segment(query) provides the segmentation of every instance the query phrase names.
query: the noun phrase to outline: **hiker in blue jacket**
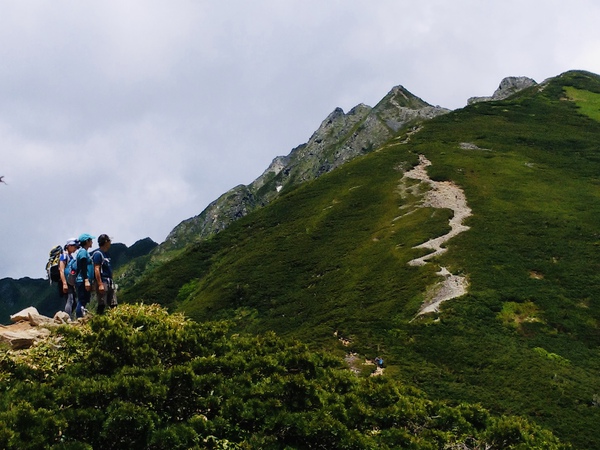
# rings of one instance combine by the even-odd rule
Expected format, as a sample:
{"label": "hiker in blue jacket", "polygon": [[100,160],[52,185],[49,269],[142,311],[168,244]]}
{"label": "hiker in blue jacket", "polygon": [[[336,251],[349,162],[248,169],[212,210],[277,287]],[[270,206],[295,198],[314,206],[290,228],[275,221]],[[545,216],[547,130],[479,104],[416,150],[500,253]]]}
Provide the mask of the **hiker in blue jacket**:
{"label": "hiker in blue jacket", "polygon": [[76,317],[80,318],[84,316],[85,306],[89,303],[91,296],[91,292],[94,273],[93,263],[89,254],[88,249],[92,247],[94,237],[86,233],[80,235],[78,239],[80,243],[81,247],[76,256],[77,265],[76,289],[78,300],[76,310]]}
{"label": "hiker in blue jacket", "polygon": [[92,254],[92,259],[94,266],[95,290],[98,301],[97,312],[100,315],[104,313],[107,306],[113,308],[117,306],[117,302],[115,286],[113,280],[113,276],[110,255],[108,252],[111,246],[111,241],[108,235],[102,233],[98,238],[99,249]]}
{"label": "hiker in blue jacket", "polygon": [[61,288],[60,290],[61,296],[66,296],[65,312],[71,317],[73,311],[73,307],[76,306],[76,297],[75,286],[68,283],[66,270],[69,261],[75,258],[75,253],[79,247],[79,242],[74,238],[68,240],[64,247],[64,251],[61,255],[59,261],[59,271],[61,279]]}

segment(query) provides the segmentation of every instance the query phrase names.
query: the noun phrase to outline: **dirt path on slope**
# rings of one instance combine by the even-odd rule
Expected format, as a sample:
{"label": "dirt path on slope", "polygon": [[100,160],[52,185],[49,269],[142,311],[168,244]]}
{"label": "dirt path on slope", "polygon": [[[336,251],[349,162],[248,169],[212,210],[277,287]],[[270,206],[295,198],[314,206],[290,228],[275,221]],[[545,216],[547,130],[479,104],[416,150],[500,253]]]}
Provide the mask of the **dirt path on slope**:
{"label": "dirt path on slope", "polygon": [[[471,210],[468,206],[464,193],[456,184],[447,181],[437,182],[430,179],[425,168],[432,164],[425,156],[419,155],[419,165],[404,174],[405,177],[421,181],[430,185],[430,189],[425,195],[420,207],[427,207],[451,209],[454,214],[450,221],[451,231],[444,235],[430,240],[415,247],[429,249],[434,251],[422,257],[411,260],[408,264],[414,266],[421,266],[427,264],[429,260],[442,254],[448,249],[441,247],[451,238],[470,229],[461,222],[471,215]],[[444,266],[437,274],[444,277],[444,280],[428,289],[425,301],[417,315],[438,311],[439,305],[443,302],[466,294],[468,287],[468,282],[465,277],[451,274]]]}

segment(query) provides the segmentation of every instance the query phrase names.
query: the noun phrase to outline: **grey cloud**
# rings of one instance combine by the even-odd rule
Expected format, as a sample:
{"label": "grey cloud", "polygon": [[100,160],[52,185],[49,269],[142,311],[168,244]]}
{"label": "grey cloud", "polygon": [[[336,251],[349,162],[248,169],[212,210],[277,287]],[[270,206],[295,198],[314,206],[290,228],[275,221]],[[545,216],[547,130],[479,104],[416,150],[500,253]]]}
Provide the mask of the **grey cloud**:
{"label": "grey cloud", "polygon": [[[147,235],[160,242],[177,223],[200,212],[211,201],[238,183],[248,184],[264,170],[275,156],[284,154],[305,141],[337,105],[347,110],[362,102],[373,105],[398,83],[430,103],[452,108],[462,107],[470,96],[491,94],[505,75],[527,75],[539,81],[575,67],[600,73],[598,18],[600,9],[593,1],[573,0],[566,9],[563,2],[534,0],[490,3],[470,0],[421,2],[392,0],[335,2],[260,0],[255,2],[161,1],[50,2],[35,0],[26,2],[3,2],[0,10],[0,170],[9,185],[0,185],[0,212],[3,224],[0,239],[0,277],[40,276],[48,248],[84,231],[96,234],[105,232],[128,245]],[[89,184],[87,192],[79,193],[74,186]]]}

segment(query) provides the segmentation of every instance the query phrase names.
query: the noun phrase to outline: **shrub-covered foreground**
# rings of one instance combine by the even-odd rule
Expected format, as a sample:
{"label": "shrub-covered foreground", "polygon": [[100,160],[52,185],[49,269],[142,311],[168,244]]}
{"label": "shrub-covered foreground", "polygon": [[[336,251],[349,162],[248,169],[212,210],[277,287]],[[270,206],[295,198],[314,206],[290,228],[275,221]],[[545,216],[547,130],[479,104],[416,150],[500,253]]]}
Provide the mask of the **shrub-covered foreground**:
{"label": "shrub-covered foreground", "polygon": [[344,361],[322,354],[311,352],[302,344],[285,341],[272,334],[257,336],[229,335],[226,322],[196,323],[180,315],[171,315],[157,306],[124,305],[104,316],[94,318],[85,326],[59,328],[53,340],[22,353],[6,353],[0,360],[0,447],[9,449],[42,448],[71,449],[90,448],[105,449],[144,448],[155,449],[220,448],[321,448],[325,449],[438,448],[474,449],[493,448],[562,448],[551,433],[518,417],[493,417],[481,406],[465,404],[453,406],[428,400],[418,391],[404,387],[384,377],[359,378],[344,368]]}

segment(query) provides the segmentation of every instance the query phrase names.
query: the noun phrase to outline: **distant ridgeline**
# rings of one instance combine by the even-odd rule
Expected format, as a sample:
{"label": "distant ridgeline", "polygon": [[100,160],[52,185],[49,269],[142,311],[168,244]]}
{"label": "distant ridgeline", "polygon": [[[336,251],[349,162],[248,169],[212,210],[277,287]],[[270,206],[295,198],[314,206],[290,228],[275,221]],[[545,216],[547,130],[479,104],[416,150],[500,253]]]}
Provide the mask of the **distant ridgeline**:
{"label": "distant ridgeline", "polygon": [[[27,277],[15,280],[10,278],[0,279],[0,324],[6,324],[10,322],[11,315],[29,306],[35,306],[41,314],[52,317],[58,311],[64,309],[64,300],[59,297],[57,284],[50,285],[48,280],[42,279],[32,279]],[[117,269],[132,260],[141,261],[158,245],[148,237],[134,243],[131,247],[118,243],[112,244],[110,251],[113,267]],[[40,265],[41,271],[45,263],[43,260]]]}
{"label": "distant ridgeline", "polygon": [[[499,414],[518,414],[546,428],[575,448],[599,448],[600,398],[600,231],[600,76],[582,71],[571,71],[538,84],[524,77],[506,78],[491,97],[471,99],[465,108],[453,111],[429,105],[401,87],[394,88],[375,108],[359,105],[347,113],[336,108],[307,142],[286,156],[276,158],[264,174],[248,186],[238,186],[217,199],[200,214],[179,224],[164,242],[144,258],[134,259],[120,269],[121,301],[157,303],[201,322],[218,319],[234,319],[236,331],[255,333],[271,331],[301,340],[314,348],[360,360],[382,357],[386,363],[384,375],[420,389],[436,400],[477,403]],[[451,236],[425,264],[412,265],[434,250],[422,245],[444,238],[455,228],[453,208],[444,207],[444,192],[463,197],[471,214],[462,216],[461,233]],[[461,280],[461,296],[425,310],[455,280]],[[424,177],[406,176],[423,165]]]}

